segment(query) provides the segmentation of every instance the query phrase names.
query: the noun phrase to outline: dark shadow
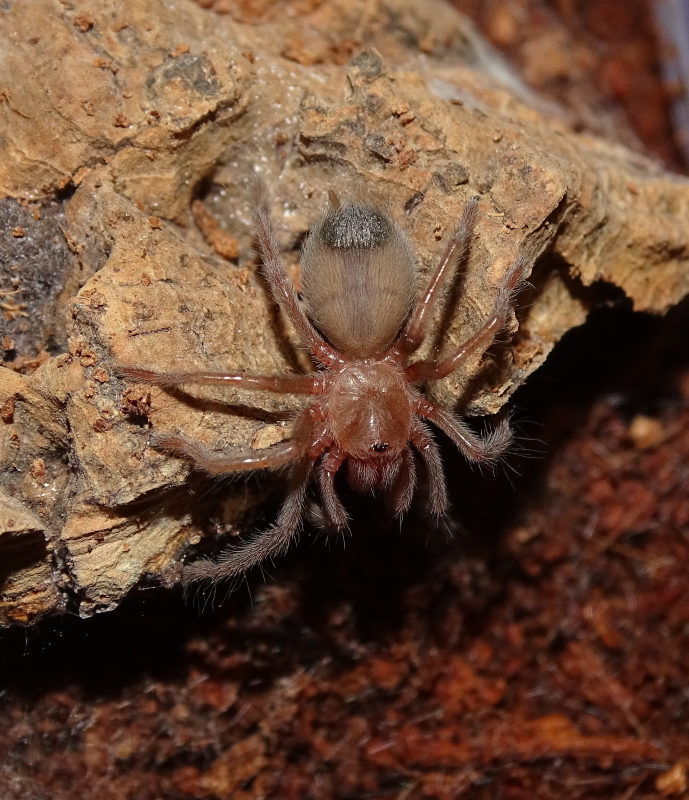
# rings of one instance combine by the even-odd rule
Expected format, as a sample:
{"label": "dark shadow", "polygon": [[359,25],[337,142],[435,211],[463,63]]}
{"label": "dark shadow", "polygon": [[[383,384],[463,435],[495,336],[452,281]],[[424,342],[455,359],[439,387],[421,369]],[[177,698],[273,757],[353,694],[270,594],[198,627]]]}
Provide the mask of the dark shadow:
{"label": "dark shadow", "polygon": [[0,593],[9,577],[16,572],[42,562],[48,557],[46,540],[42,531],[34,531],[15,536],[6,535],[0,537]]}
{"label": "dark shadow", "polygon": [[[286,412],[271,412],[250,404],[225,402],[197,396],[190,390],[179,387],[168,387],[162,386],[161,389],[195,410],[243,417],[260,421],[270,424],[275,424],[288,419],[293,415]],[[142,415],[135,413],[131,415],[133,424],[141,424],[136,422]]]}

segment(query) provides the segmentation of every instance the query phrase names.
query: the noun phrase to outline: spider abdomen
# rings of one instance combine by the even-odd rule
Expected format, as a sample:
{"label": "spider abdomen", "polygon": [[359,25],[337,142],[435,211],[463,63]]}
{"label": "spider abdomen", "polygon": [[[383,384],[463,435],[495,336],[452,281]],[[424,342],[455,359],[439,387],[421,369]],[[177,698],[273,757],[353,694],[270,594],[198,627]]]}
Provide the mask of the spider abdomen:
{"label": "spider abdomen", "polygon": [[392,343],[409,314],[416,290],[415,262],[412,247],[403,231],[387,213],[375,207],[353,202],[342,205],[329,205],[324,217],[314,227],[302,251],[302,282],[310,316],[330,342],[341,351],[356,358],[367,358],[380,352]]}

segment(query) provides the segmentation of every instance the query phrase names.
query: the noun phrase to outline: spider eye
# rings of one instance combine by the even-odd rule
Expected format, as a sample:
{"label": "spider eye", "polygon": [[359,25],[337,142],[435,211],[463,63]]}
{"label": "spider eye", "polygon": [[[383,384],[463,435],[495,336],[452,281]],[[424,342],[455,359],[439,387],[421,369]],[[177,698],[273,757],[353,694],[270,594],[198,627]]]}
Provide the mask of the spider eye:
{"label": "spider eye", "polygon": [[376,452],[386,452],[389,448],[389,444],[385,442],[377,442],[373,444],[372,449]]}

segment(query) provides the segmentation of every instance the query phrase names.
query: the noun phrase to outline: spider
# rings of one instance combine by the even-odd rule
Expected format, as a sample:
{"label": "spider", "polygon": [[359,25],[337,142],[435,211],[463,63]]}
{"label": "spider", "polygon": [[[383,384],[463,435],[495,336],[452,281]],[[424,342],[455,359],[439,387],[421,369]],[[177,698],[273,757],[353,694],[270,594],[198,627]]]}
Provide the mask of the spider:
{"label": "spider", "polygon": [[405,233],[385,209],[367,201],[341,200],[331,191],[325,213],[312,229],[302,252],[303,306],[281,260],[269,211],[267,191],[259,188],[254,214],[255,235],[262,260],[262,271],[274,297],[320,368],[309,374],[273,376],[248,375],[242,372],[179,371],[159,372],[139,367],[121,367],[117,372],[126,379],[170,388],[185,384],[228,385],[250,390],[313,395],[316,399],[297,417],[291,438],[261,451],[246,453],[219,453],[182,434],[157,434],[151,442],[156,448],[190,460],[196,468],[211,474],[224,474],[291,465],[287,496],[272,527],[222,554],[217,562],[202,560],[184,566],[183,582],[214,581],[236,577],[266,558],[283,554],[300,530],[309,482],[315,466],[325,524],[330,531],[341,532],[348,527],[348,516],[333,487],[338,471],[346,464],[348,484],[358,492],[381,490],[392,513],[400,516],[410,508],[416,483],[416,451],[426,470],[429,482],[428,501],[430,513],[438,519],[448,512],[448,498],[440,455],[428,421],[445,433],[471,463],[494,465],[508,449],[513,438],[507,419],[484,438],[474,433],[460,417],[434,404],[421,393],[419,385],[448,376],[473,354],[487,348],[505,323],[527,265],[525,258],[517,258],[505,274],[495,296],[492,312],[475,333],[448,355],[409,363],[424,339],[444,281],[467,254],[479,211],[478,197],[466,204],[456,229],[425,291],[416,299],[416,270],[413,250]]}

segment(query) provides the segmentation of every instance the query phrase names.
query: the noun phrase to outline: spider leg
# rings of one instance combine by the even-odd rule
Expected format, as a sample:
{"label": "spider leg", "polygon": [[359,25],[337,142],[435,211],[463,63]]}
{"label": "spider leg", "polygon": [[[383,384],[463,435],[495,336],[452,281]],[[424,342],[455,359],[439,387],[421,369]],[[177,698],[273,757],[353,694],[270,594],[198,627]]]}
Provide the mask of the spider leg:
{"label": "spider leg", "polygon": [[318,403],[314,403],[303,411],[297,419],[291,438],[261,450],[229,454],[213,451],[200,441],[180,434],[154,434],[151,438],[151,445],[157,449],[188,459],[199,469],[210,474],[223,474],[269,468],[277,468],[292,462],[303,456],[313,459],[318,457],[327,443],[321,409]]}
{"label": "spider leg", "polygon": [[416,409],[416,413],[431,421],[447,435],[455,443],[467,460],[474,463],[495,466],[512,444],[513,436],[507,419],[503,420],[491,433],[484,437],[478,436],[456,415],[442,409],[426,399],[421,399]]}
{"label": "spider leg", "polygon": [[248,375],[241,372],[179,371],[165,371],[161,372],[134,366],[119,366],[115,371],[119,377],[135,382],[162,386],[168,388],[184,384],[235,386],[242,389],[282,393],[305,394],[319,394],[323,392],[326,384],[326,379],[323,373],[303,375],[269,376]]}
{"label": "spider leg", "polygon": [[456,230],[449,242],[446,250],[423,296],[417,301],[406,330],[398,346],[404,354],[410,355],[420,346],[426,333],[427,327],[434,310],[443,283],[453,267],[464,259],[468,251],[471,238],[478,216],[478,198],[473,197],[464,208]]}
{"label": "spider leg", "polygon": [[297,293],[291,280],[287,274],[280,256],[269,209],[267,188],[260,182],[257,186],[257,194],[254,212],[254,221],[255,235],[263,262],[262,273],[268,281],[275,300],[294,326],[301,340],[319,362],[328,367],[340,365],[344,362],[334,349],[320,336],[306,316],[299,302]]}
{"label": "spider leg", "polygon": [[417,362],[407,367],[406,374],[409,381],[432,380],[443,378],[450,374],[480,348],[485,349],[487,340],[492,339],[505,324],[515,294],[519,289],[519,283],[528,265],[528,261],[523,257],[516,260],[508,270],[498,291],[493,310],[490,316],[479,329],[479,330],[452,353],[438,362],[427,360]]}
{"label": "spider leg", "polygon": [[156,434],[151,437],[151,445],[155,448],[191,461],[196,468],[210,474],[223,474],[269,468],[277,468],[292,462],[304,451],[301,445],[292,439],[276,444],[264,449],[248,452],[226,454],[213,451],[204,443],[181,434]]}
{"label": "spider leg", "polygon": [[185,585],[199,581],[211,583],[236,577],[267,558],[283,554],[298,533],[301,523],[308,482],[313,463],[310,457],[302,457],[293,466],[290,478],[290,487],[287,497],[280,510],[275,524],[265,531],[257,534],[244,545],[229,549],[222,554],[217,562],[206,559],[185,566],[182,579]]}
{"label": "spider leg", "polygon": [[429,504],[431,513],[437,517],[444,516],[447,512],[449,504],[445,479],[442,462],[438,448],[427,425],[422,420],[415,418],[412,425],[410,440],[423,459],[428,474],[429,484]]}
{"label": "spider leg", "polygon": [[[325,433],[322,408],[316,403],[303,411],[296,423],[292,439],[268,449],[272,451],[280,449],[276,462],[262,466],[278,466],[289,459],[293,462],[289,482],[288,494],[278,514],[275,524],[266,531],[257,534],[244,545],[230,549],[223,553],[217,563],[207,559],[184,566],[183,580],[185,584],[203,580],[210,582],[236,577],[266,558],[283,553],[297,534],[301,523],[308,483],[314,462],[330,443]],[[266,454],[264,462],[269,458]]]}
{"label": "spider leg", "polygon": [[408,511],[412,501],[416,484],[416,467],[412,450],[408,445],[403,451],[401,455],[401,464],[395,485],[387,497],[387,502],[390,509],[396,516],[401,516]]}
{"label": "spider leg", "polygon": [[325,516],[330,527],[339,532],[348,527],[348,516],[334,489],[334,480],[339,469],[347,458],[339,446],[333,446],[323,457],[319,472],[319,485]]}

